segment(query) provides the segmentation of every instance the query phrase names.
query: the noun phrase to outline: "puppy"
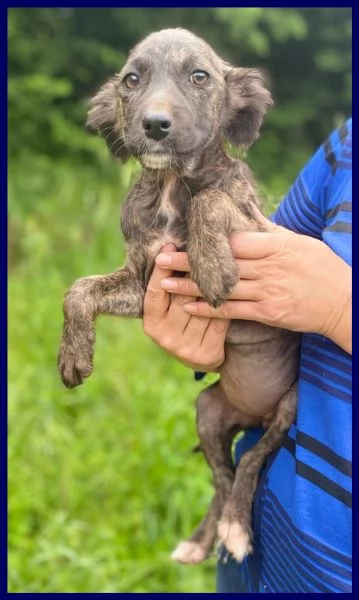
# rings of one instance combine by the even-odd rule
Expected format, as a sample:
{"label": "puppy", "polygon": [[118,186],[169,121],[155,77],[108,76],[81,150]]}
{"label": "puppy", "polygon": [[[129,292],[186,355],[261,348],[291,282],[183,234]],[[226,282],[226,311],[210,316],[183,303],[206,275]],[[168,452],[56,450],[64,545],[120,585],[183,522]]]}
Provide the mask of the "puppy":
{"label": "puppy", "polygon": [[[156,256],[165,243],[171,242],[188,254],[193,279],[210,305],[218,308],[228,297],[240,277],[229,244],[230,233],[261,230],[258,214],[259,201],[254,180],[247,165],[230,157],[226,150],[226,143],[246,148],[257,138],[263,117],[273,101],[260,73],[257,69],[235,68],[223,61],[206,42],[189,32],[180,28],[164,30],[150,35],[133,49],[123,69],[103,86],[92,100],[87,123],[105,139],[112,153],[123,160],[130,156],[137,157],[143,168],[142,174],[123,204],[121,223],[127,251],[127,264],[112,274],[81,278],[67,291],[64,302],[64,326],[58,361],[59,370],[64,384],[69,387],[77,386],[92,373],[95,337],[94,320],[100,314],[142,318],[143,299]],[[180,543],[172,555],[175,560],[186,563],[202,561],[210,554],[217,538],[239,562],[252,550],[251,509],[259,472],[270,452],[280,446],[284,435],[295,418],[299,338],[297,334],[251,322],[232,321],[227,335],[224,362],[220,369],[220,381],[202,392],[197,401],[197,424],[200,446],[213,473],[215,494],[207,515],[189,540]],[[235,432],[261,424],[263,415],[248,417],[236,408],[241,400],[256,402],[256,398],[265,398],[275,414],[263,437],[250,451],[244,454],[237,468],[232,465],[229,448]]]}

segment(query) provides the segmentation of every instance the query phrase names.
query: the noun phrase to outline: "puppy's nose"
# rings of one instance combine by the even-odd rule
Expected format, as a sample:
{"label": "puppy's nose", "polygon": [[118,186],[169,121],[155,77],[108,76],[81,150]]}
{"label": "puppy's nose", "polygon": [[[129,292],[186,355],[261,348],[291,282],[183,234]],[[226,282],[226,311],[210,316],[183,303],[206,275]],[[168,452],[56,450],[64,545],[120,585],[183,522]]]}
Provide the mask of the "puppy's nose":
{"label": "puppy's nose", "polygon": [[172,124],[172,120],[168,114],[156,112],[148,115],[144,117],[142,123],[147,137],[154,140],[158,141],[166,137]]}

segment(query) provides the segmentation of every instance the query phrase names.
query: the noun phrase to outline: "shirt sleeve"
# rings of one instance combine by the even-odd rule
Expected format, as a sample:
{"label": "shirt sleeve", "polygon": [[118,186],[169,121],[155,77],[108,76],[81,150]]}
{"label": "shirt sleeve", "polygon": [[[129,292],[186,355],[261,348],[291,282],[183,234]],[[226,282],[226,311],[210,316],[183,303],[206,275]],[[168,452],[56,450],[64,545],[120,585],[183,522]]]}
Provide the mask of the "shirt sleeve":
{"label": "shirt sleeve", "polygon": [[334,131],[320,147],[303,169],[290,189],[287,195],[272,216],[274,222],[298,233],[322,239],[322,234],[327,224],[328,210],[334,206],[328,206],[334,196],[336,205],[338,204],[338,195],[345,196],[351,183],[351,158],[349,165],[347,161],[349,149],[351,153],[351,142],[352,120],[348,119],[341,127]]}

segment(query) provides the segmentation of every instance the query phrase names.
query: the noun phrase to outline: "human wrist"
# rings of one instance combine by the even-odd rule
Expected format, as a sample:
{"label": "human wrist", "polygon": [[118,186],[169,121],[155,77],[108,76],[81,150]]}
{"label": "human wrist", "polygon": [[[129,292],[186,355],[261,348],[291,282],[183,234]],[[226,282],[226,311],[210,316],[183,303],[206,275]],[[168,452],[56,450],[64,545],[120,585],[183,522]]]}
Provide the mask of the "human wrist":
{"label": "human wrist", "polygon": [[352,295],[350,290],[350,295],[346,296],[341,313],[336,325],[333,330],[331,336],[332,341],[333,341],[343,349],[350,354],[352,354]]}
{"label": "human wrist", "polygon": [[336,295],[335,310],[332,310],[329,316],[328,323],[323,333],[327,337],[348,353],[352,355],[352,277],[351,268],[348,267],[342,281],[342,283]]}

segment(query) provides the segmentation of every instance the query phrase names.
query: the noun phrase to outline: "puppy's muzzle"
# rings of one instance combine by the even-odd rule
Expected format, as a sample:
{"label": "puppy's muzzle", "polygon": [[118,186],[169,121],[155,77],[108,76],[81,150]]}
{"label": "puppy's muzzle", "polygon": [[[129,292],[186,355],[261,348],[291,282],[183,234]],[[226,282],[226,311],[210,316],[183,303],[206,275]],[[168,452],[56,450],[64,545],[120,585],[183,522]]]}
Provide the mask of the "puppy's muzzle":
{"label": "puppy's muzzle", "polygon": [[147,137],[154,140],[159,141],[163,139],[167,136],[172,125],[172,119],[169,114],[162,112],[154,112],[147,115],[143,118],[142,123],[145,133]]}

